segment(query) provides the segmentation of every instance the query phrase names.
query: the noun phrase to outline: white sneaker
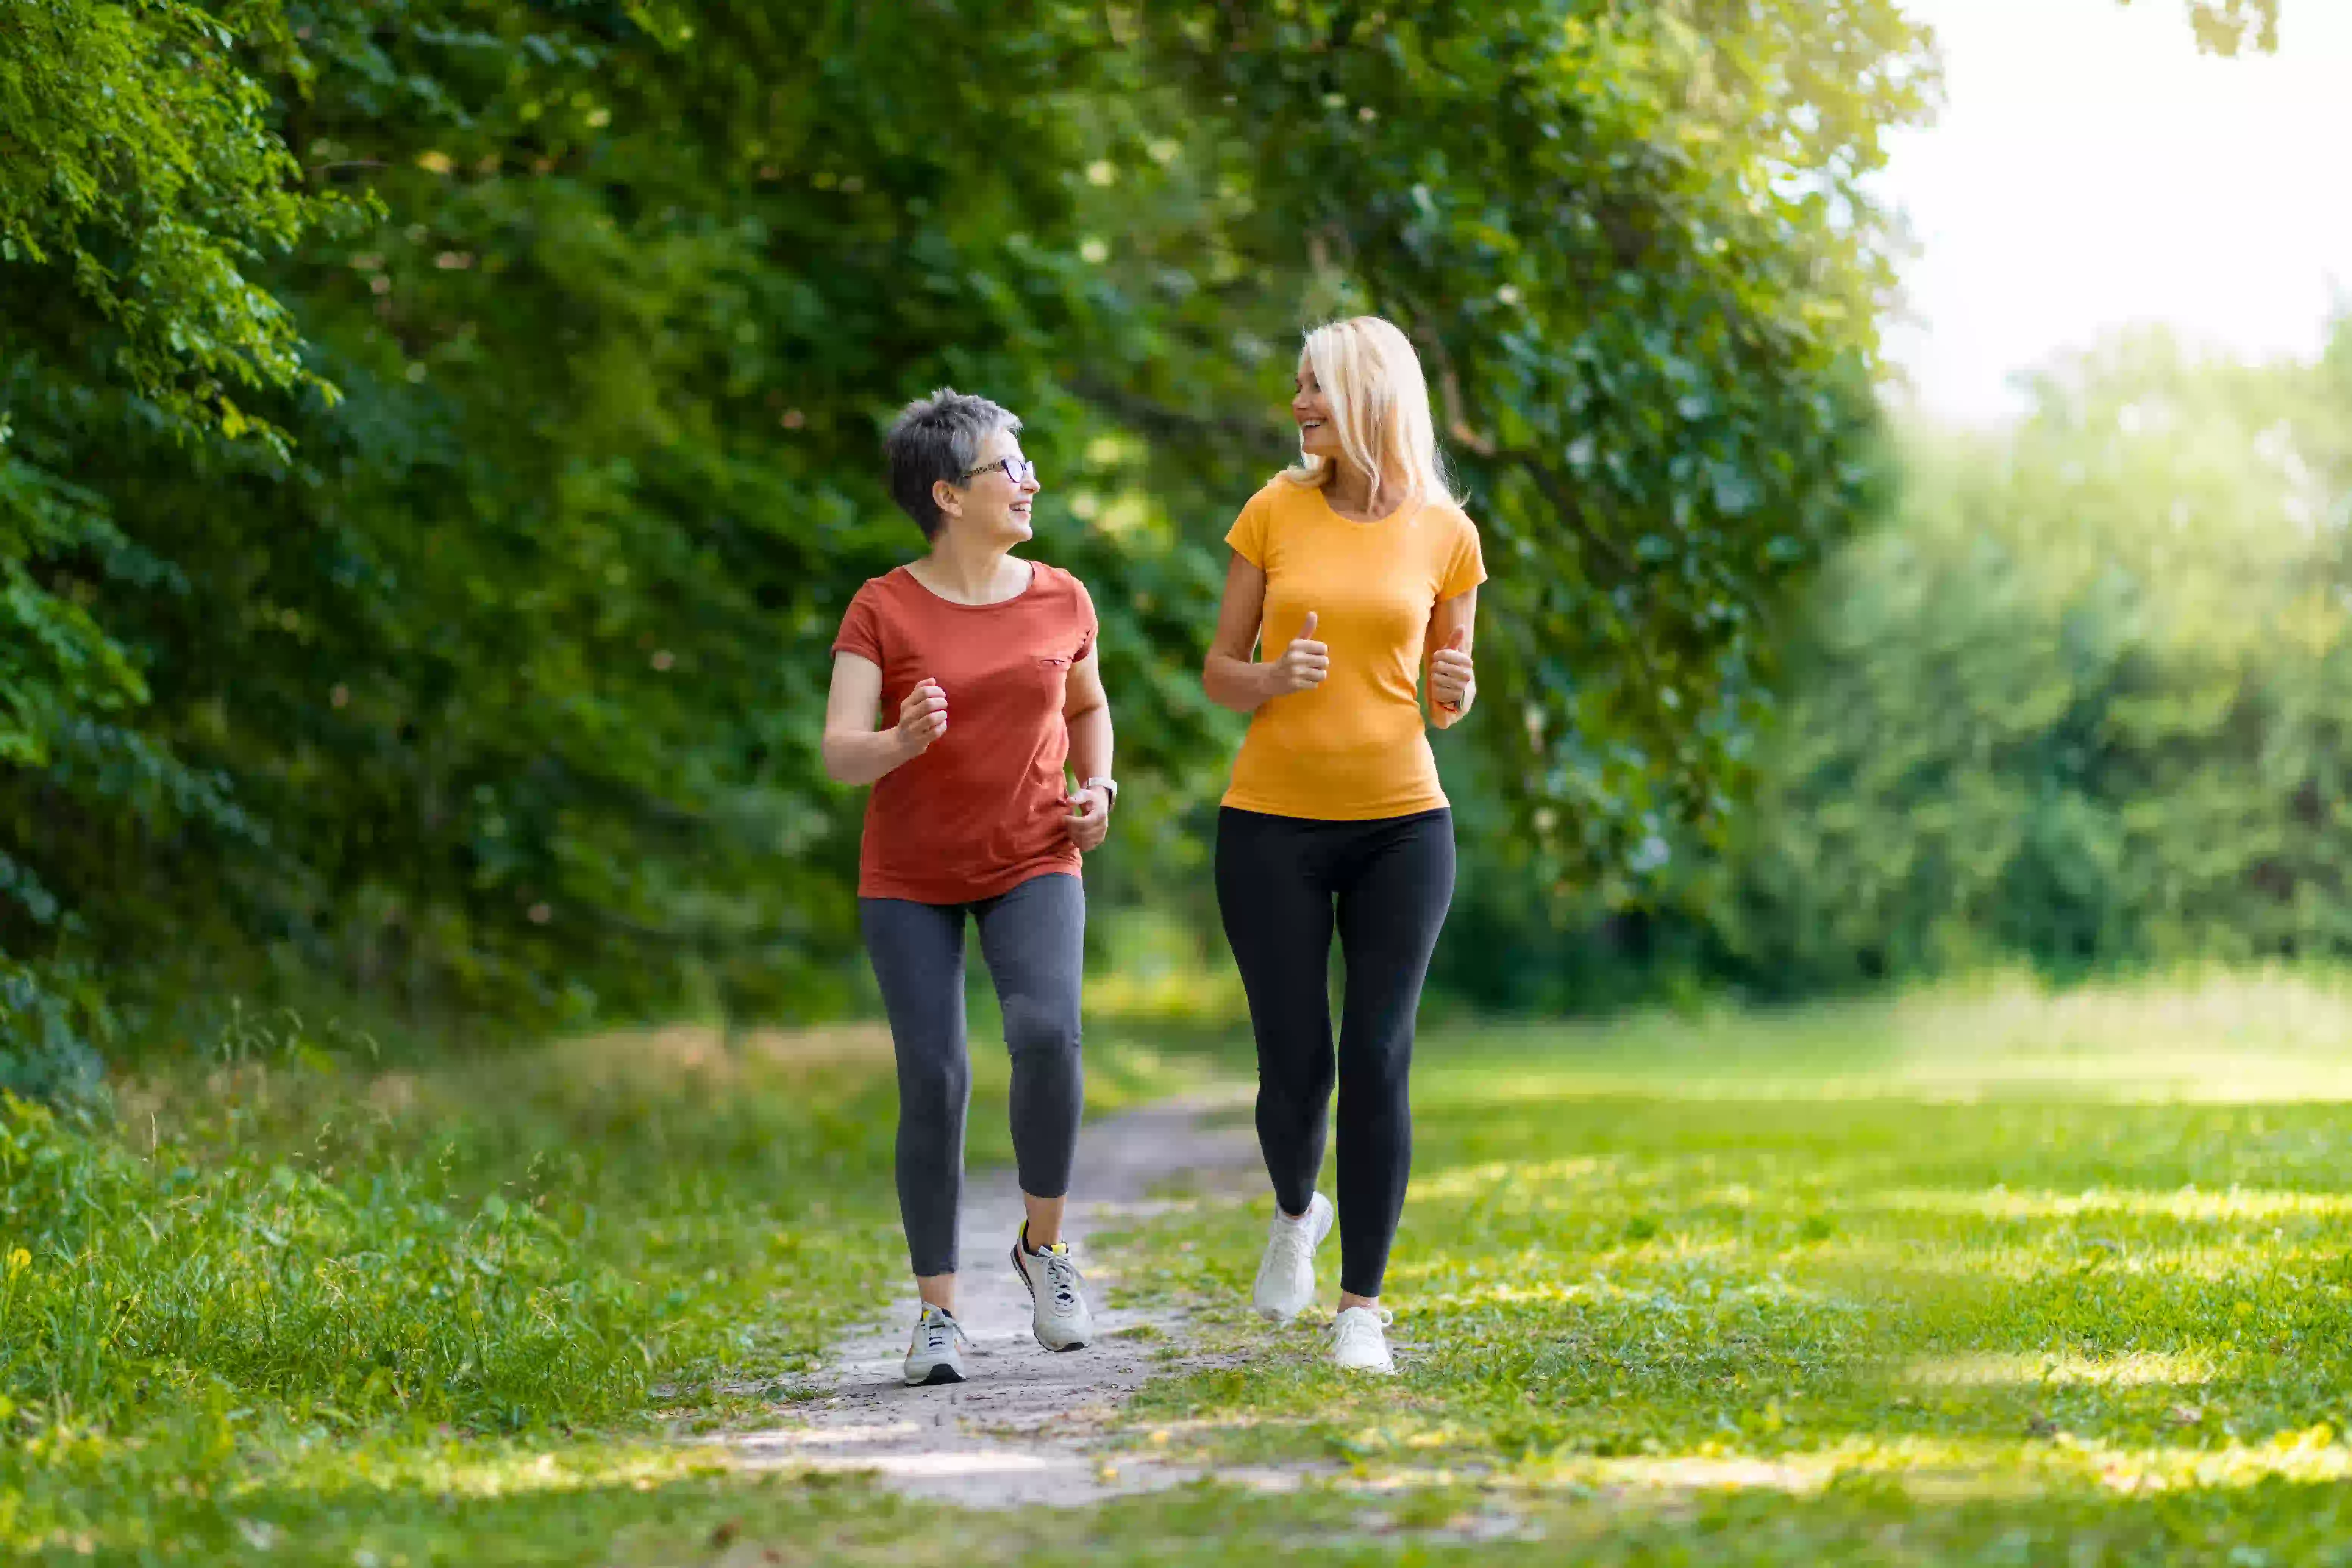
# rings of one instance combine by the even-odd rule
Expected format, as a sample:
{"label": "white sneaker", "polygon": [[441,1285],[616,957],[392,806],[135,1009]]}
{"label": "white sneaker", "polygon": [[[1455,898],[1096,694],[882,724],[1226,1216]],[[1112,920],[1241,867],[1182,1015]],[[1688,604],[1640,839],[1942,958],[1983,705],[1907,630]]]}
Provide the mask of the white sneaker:
{"label": "white sneaker", "polygon": [[1013,1264],[1033,1299],[1033,1331],[1039,1343],[1055,1352],[1081,1349],[1094,1335],[1090,1312],[1083,1294],[1083,1282],[1066,1241],[1041,1251],[1032,1252],[1025,1244],[1025,1226],[1012,1251]]}
{"label": "white sneaker", "polygon": [[957,1384],[966,1380],[961,1352],[970,1342],[951,1313],[935,1305],[924,1304],[916,1325],[904,1367],[904,1381],[910,1386]]}
{"label": "white sneaker", "polygon": [[1265,1319],[1282,1323],[1298,1315],[1313,1301],[1316,1290],[1313,1263],[1315,1250],[1333,1226],[1334,1210],[1328,1200],[1318,1193],[1312,1197],[1306,1214],[1294,1221],[1277,1212],[1270,1225],[1268,1239],[1253,1289],[1253,1305]]}
{"label": "white sneaker", "polygon": [[1393,1318],[1389,1310],[1352,1306],[1339,1312],[1332,1328],[1332,1353],[1335,1363],[1343,1370],[1391,1373],[1395,1368],[1387,1345],[1384,1330]]}

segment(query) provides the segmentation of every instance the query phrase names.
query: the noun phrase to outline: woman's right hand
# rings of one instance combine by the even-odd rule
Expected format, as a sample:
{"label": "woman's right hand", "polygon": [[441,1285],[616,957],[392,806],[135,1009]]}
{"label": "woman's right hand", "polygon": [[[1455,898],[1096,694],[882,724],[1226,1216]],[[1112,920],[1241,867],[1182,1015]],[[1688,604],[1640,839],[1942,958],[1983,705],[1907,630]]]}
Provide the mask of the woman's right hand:
{"label": "woman's right hand", "polygon": [[1292,641],[1279,658],[1265,666],[1267,692],[1270,697],[1292,694],[1319,686],[1328,676],[1329,661],[1328,646],[1312,638],[1318,624],[1318,615],[1310,610],[1306,617],[1299,637]]}
{"label": "woman's right hand", "polygon": [[943,690],[936,681],[927,677],[917,683],[902,702],[896,731],[908,758],[921,754],[946,731],[948,725],[947,700]]}

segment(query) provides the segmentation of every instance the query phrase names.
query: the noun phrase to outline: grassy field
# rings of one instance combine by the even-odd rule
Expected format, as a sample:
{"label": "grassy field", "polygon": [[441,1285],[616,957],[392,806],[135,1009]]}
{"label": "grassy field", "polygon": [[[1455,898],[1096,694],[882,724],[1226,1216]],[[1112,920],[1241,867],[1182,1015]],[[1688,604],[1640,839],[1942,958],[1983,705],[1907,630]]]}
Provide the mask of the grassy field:
{"label": "grassy field", "polygon": [[[12,1101],[0,1109],[0,1555],[58,1561],[247,1561],[397,1564],[602,1561],[643,1531],[655,1562],[737,1517],[747,1489],[687,1437],[719,1426],[769,1422],[848,1317],[905,1268],[889,1177],[892,1096],[887,1037],[872,1026],[747,1041],[730,1053],[700,1030],[578,1041],[480,1062],[371,1068],[366,1053],[276,1019],[242,1031],[208,1064],[117,1086],[114,1124],[91,1130]],[[971,1159],[1004,1159],[1003,1052],[977,1052]],[[1091,1076],[1099,1107],[1154,1089],[1160,1068],[1142,1045],[1111,1043]]]}
{"label": "grassy field", "polygon": [[[980,1556],[1203,1564],[1303,1548],[1329,1562],[2294,1563],[2352,1562],[2344,1131],[2352,1094],[2352,993],[2289,979],[2221,978],[2050,996],[1996,984],[1771,1016],[1649,1016],[1606,1027],[1445,1029],[1423,1041],[1416,1182],[1389,1289],[1404,1373],[1385,1386],[1342,1383],[1320,1366],[1316,1324],[1269,1331],[1239,1312],[1265,1210],[1182,1209],[1108,1246],[1131,1289],[1189,1295],[1234,1366],[1169,1377],[1145,1391],[1122,1439],[1151,1454],[1306,1469],[1306,1489],[1278,1498],[1219,1486],[1066,1513],[950,1515],[884,1499],[861,1483],[731,1471],[697,1434],[772,1419],[832,1331],[902,1265],[889,1200],[887,1048],[871,1029],[750,1042],[730,1055],[692,1032],[563,1045],[486,1065],[364,1071],[350,1054],[278,1037],[201,1073],[125,1086],[116,1128],[98,1135],[17,1109],[0,1122],[0,1551],[38,1561],[543,1563],[967,1563]],[[1102,1104],[1149,1094],[1198,1069],[1102,1029],[1090,1080]],[[1001,1153],[1001,1068],[984,1049],[973,1157]]]}
{"label": "grassy field", "polygon": [[1239,1311],[1265,1217],[1213,1207],[1136,1238],[1164,1279],[1212,1304],[1219,1342],[1250,1356],[1246,1366],[1162,1382],[1136,1413],[1152,1449],[1235,1463],[1319,1458],[1357,1485],[1444,1488],[1514,1509],[1585,1561],[2306,1563],[2352,1560],[2352,1332],[2348,1332],[2352,1010],[2341,994],[2285,980],[2221,979],[2193,987],[2093,990],[2054,999],[2001,985],[1765,1017],[1654,1018],[1584,1031],[1514,1028],[1426,1040],[1417,1073],[1417,1177],[1388,1290],[1407,1368],[1396,1388],[1351,1387],[1323,1371],[1316,1329],[1263,1330]]}

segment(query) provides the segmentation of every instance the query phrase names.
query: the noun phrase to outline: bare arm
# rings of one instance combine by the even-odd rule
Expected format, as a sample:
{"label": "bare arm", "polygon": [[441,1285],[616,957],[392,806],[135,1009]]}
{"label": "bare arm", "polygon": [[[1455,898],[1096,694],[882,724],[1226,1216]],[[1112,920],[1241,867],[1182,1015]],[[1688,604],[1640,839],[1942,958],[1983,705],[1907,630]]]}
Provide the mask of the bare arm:
{"label": "bare arm", "polygon": [[946,697],[934,681],[919,681],[903,703],[896,723],[877,731],[875,722],[881,698],[882,670],[873,662],[854,653],[835,655],[820,752],[825,775],[835,783],[855,785],[870,784],[926,750],[947,728]]}
{"label": "bare arm", "polygon": [[1086,788],[1086,780],[1112,777],[1113,729],[1111,712],[1100,675],[1097,647],[1072,668],[1067,681],[1064,716],[1069,737],[1069,763],[1079,784],[1068,798],[1074,809],[1067,818],[1071,837],[1084,852],[1100,846],[1108,832],[1112,796],[1103,787]]}
{"label": "bare arm", "polygon": [[1328,647],[1311,639],[1317,618],[1310,611],[1301,637],[1292,642],[1278,659],[1266,663],[1254,662],[1265,604],[1266,582],[1265,572],[1236,552],[1232,556],[1218,622],[1202,669],[1203,689],[1212,700],[1236,712],[1249,713],[1274,698],[1318,686],[1328,672]]}
{"label": "bare arm", "polygon": [[1211,700],[1237,712],[1252,712],[1271,696],[1264,682],[1262,668],[1254,662],[1265,598],[1265,580],[1264,571],[1235,552],[1231,557],[1218,622],[1203,665],[1202,686]]}
{"label": "bare arm", "polygon": [[1112,776],[1113,729],[1110,709],[1100,674],[1097,649],[1089,649],[1088,654],[1071,668],[1066,688],[1065,719],[1069,735],[1069,764],[1077,780]]}
{"label": "bare arm", "polygon": [[1467,714],[1475,700],[1476,690],[1472,654],[1477,592],[1475,587],[1434,605],[1424,641],[1423,690],[1427,694],[1430,721],[1440,730],[1449,728]]}

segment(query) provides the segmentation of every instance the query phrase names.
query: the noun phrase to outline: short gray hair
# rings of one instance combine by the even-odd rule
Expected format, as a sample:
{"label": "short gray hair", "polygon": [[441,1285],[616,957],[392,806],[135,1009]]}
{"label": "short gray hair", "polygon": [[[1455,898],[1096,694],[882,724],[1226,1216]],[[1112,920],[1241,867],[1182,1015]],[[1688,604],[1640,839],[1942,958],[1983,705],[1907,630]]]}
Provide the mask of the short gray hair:
{"label": "short gray hair", "polygon": [[977,463],[982,444],[997,430],[1019,431],[1019,417],[986,398],[942,388],[905,406],[893,422],[883,439],[890,495],[929,538],[935,537],[943,520],[934,500],[934,485],[941,479],[959,484]]}

